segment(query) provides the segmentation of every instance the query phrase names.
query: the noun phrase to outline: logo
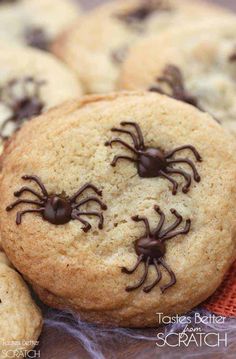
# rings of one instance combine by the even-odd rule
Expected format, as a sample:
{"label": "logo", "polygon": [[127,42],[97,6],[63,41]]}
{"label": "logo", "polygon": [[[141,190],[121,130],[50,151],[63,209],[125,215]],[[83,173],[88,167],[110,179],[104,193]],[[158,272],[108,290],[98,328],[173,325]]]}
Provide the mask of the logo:
{"label": "logo", "polygon": [[34,347],[40,343],[37,341],[1,341],[0,339],[0,345],[6,348],[2,350],[2,353],[3,357],[10,358],[24,358],[26,357],[30,359],[40,358],[40,350],[37,349],[27,350],[24,348],[29,346]]}
{"label": "logo", "polygon": [[[222,346],[227,347],[228,341],[227,333],[214,331],[214,325],[224,324],[226,319],[225,317],[210,315],[204,316],[199,313],[194,313],[194,316],[180,316],[178,315],[170,317],[168,316],[164,316],[163,313],[157,313],[158,317],[158,321],[164,324],[172,324],[172,329],[166,333],[158,333],[157,336],[156,346],[160,348],[165,346],[172,347],[188,347],[190,346],[201,347],[205,346],[210,347],[218,347]],[[209,330],[206,329],[206,325],[208,325]]]}

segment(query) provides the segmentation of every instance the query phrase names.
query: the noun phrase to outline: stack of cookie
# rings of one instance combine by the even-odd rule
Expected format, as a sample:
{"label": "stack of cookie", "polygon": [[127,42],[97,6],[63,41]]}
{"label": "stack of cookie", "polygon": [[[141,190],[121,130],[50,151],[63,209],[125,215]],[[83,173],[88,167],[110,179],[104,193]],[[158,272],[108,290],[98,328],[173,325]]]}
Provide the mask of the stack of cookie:
{"label": "stack of cookie", "polygon": [[[29,0],[1,1],[0,8],[0,40],[3,50],[0,55],[1,73],[0,87],[1,123],[0,131],[3,147],[0,184],[1,197],[0,216],[1,246],[12,264],[31,286],[42,302],[54,308],[75,310],[85,320],[112,326],[139,327],[150,327],[158,325],[162,316],[184,313],[207,299],[220,285],[227,271],[236,258],[236,142],[236,108],[234,101],[236,90],[236,67],[235,16],[223,9],[205,4],[200,1],[169,0],[126,0],[111,2],[79,17],[69,0]],[[6,264],[1,264],[5,272],[0,279],[0,314],[8,307],[9,315],[20,317],[17,334],[9,333],[9,340],[36,340],[41,328],[40,316],[18,274]],[[5,289],[5,277],[9,287],[13,285],[19,296],[15,300]],[[4,343],[0,343],[0,350],[6,354]],[[17,354],[22,348],[12,346]],[[34,319],[27,325],[29,316]],[[91,95],[82,97],[82,93]]]}

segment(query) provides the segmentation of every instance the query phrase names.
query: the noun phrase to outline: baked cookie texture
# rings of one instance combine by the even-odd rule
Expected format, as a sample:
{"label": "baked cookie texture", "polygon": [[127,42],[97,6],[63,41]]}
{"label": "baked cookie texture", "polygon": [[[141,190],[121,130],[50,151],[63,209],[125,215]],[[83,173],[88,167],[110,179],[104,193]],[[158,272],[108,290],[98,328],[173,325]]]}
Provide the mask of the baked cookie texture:
{"label": "baked cookie texture", "polygon": [[2,139],[12,134],[15,130],[19,128],[24,121],[29,119],[68,99],[80,96],[83,93],[81,87],[73,73],[62,63],[49,54],[38,50],[13,45],[9,45],[5,42],[0,41],[1,50],[0,57],[0,134]]}
{"label": "baked cookie texture", "polygon": [[45,50],[49,49],[49,44],[59,33],[67,28],[74,21],[79,17],[80,13],[79,6],[76,6],[73,1],[67,0],[3,0],[0,4],[0,39],[11,41],[15,41],[19,43],[41,48]]}
{"label": "baked cookie texture", "polygon": [[[191,106],[158,94],[145,92],[131,92],[97,96],[89,96],[77,101],[67,103],[25,124],[9,143],[2,157],[2,167],[0,189],[2,195],[0,207],[0,228],[3,247],[13,264],[28,280],[45,303],[56,308],[70,308],[79,312],[82,318],[104,324],[132,327],[145,327],[158,325],[157,313],[172,314],[186,312],[210,296],[220,284],[225,273],[236,257],[235,228],[236,194],[235,185],[236,167],[235,142],[227,132],[209,116]],[[201,183],[193,182],[190,191],[185,195],[181,190],[181,176],[176,178],[180,184],[179,192],[174,197],[171,183],[161,178],[140,178],[134,163],[122,161],[115,168],[110,165],[114,155],[123,154],[130,155],[129,151],[121,146],[106,147],[104,143],[112,138],[111,128],[119,126],[120,122],[126,120],[136,121],[142,129],[146,145],[159,147],[166,151],[189,143],[197,148],[204,161],[195,163],[201,177]],[[91,182],[103,191],[103,200],[109,208],[104,213],[104,229],[98,229],[96,218],[86,217],[93,228],[85,233],[80,222],[75,220],[63,225],[54,225],[42,219],[41,214],[30,213],[23,215],[21,224],[16,224],[16,211],[39,207],[23,203],[7,213],[6,209],[15,199],[13,193],[27,183],[20,178],[25,175],[38,175],[50,194],[61,194],[72,196],[84,183]],[[175,208],[185,219],[189,218],[193,221],[189,233],[170,240],[167,244],[166,261],[175,273],[178,282],[163,294],[158,285],[149,293],[144,293],[142,287],[132,292],[126,292],[125,287],[139,281],[144,269],[142,264],[132,276],[120,272],[123,266],[131,268],[137,260],[133,242],[144,234],[143,224],[134,222],[131,217],[135,215],[146,215],[153,229],[157,224],[158,216],[152,208],[158,204],[166,215],[166,225],[174,223],[170,209]],[[150,265],[147,283],[152,283],[156,277],[155,267]],[[163,269],[161,284],[166,284],[170,278]],[[85,209],[90,210],[97,208],[97,203],[90,203]],[[39,187],[33,182],[26,184],[39,192]],[[194,160],[191,153],[187,150],[181,154]],[[20,198],[36,199],[28,193]],[[188,166],[179,164],[179,168],[189,170]],[[131,143],[129,136],[124,134],[127,142]]]}
{"label": "baked cookie texture", "polygon": [[200,1],[176,0],[156,0],[152,1],[122,0],[118,0],[102,5],[81,18],[68,30],[57,39],[52,46],[52,51],[72,68],[77,73],[83,84],[86,93],[100,93],[112,91],[116,88],[116,84],[121,64],[128,52],[129,48],[141,37],[145,36],[150,33],[155,33],[159,34],[173,24],[183,27],[184,23],[199,21],[200,19],[218,16],[225,17],[232,17],[231,13],[217,6],[213,6]]}
{"label": "baked cookie texture", "polygon": [[28,351],[33,348],[41,332],[42,326],[42,316],[40,311],[32,299],[28,288],[19,274],[11,267],[7,258],[3,252],[0,252],[0,358],[21,357]]}
{"label": "baked cookie texture", "polygon": [[[236,135],[236,107],[235,103],[236,87],[236,48],[235,35],[236,27],[234,19],[225,21],[219,18],[212,21],[206,21],[201,24],[187,27],[183,30],[175,28],[162,34],[161,37],[153,36],[141,41],[132,48],[122,68],[121,73],[119,87],[130,90],[143,89],[162,92],[180,99],[184,101],[188,101],[203,110],[208,112],[226,128]],[[212,41],[207,41],[208,37]]]}

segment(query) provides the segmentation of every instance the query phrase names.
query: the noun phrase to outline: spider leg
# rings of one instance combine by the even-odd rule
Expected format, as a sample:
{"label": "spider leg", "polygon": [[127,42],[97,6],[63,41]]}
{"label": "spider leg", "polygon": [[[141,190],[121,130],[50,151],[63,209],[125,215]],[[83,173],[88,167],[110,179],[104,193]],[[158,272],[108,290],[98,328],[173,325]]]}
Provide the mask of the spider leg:
{"label": "spider leg", "polygon": [[163,213],[158,205],[156,205],[155,204],[154,209],[160,216],[160,219],[158,224],[154,232],[154,236],[158,235],[160,231],[161,230],[165,220],[165,214]]}
{"label": "spider leg", "polygon": [[174,209],[171,209],[170,212],[175,215],[175,216],[177,219],[176,221],[162,232],[160,236],[160,239],[164,239],[164,238],[167,234],[175,229],[179,226],[183,219],[181,215]]}
{"label": "spider leg", "polygon": [[116,167],[117,162],[121,159],[123,159],[133,162],[138,162],[138,161],[130,157],[126,156],[114,156],[114,157],[111,163],[111,166]]}
{"label": "spider leg", "polygon": [[144,287],[143,291],[146,293],[150,292],[160,281],[162,277],[162,275],[160,269],[158,268],[158,264],[156,259],[153,260],[156,270],[157,274],[157,278],[151,285]]}
{"label": "spider leg", "polygon": [[78,212],[77,215],[79,216],[83,215],[82,216],[84,215],[89,216],[87,215],[95,216],[99,218],[99,221],[98,228],[101,229],[103,228],[104,221],[104,217],[103,217],[102,213],[101,213],[94,211],[87,211],[89,212],[83,211],[85,212]]}
{"label": "spider leg", "polygon": [[36,197],[42,201],[44,200],[44,198],[34,190],[28,187],[25,186],[23,187],[18,191],[14,192],[14,196],[16,197],[20,197],[24,192],[28,192],[35,195]]}
{"label": "spider leg", "polygon": [[142,216],[133,216],[132,219],[133,221],[138,222],[144,222],[146,228],[146,232],[145,236],[150,236],[151,232],[149,222],[147,218],[148,217]]}
{"label": "spider leg", "polygon": [[132,138],[133,142],[135,148],[137,149],[139,148],[139,144],[134,134],[130,131],[122,129],[116,128],[112,128],[111,131],[114,132],[118,132],[127,134]]}
{"label": "spider leg", "polygon": [[178,147],[173,150],[166,153],[166,159],[167,159],[173,156],[176,152],[181,151],[187,149],[191,150],[195,157],[198,162],[201,162],[202,160],[202,158],[194,146],[190,145],[186,145]]}
{"label": "spider leg", "polygon": [[126,287],[126,291],[129,291],[127,292],[137,289],[142,286],[142,285],[145,281],[147,277],[148,273],[148,269],[150,261],[150,257],[148,257],[145,263],[145,268],[144,273],[139,282],[136,284],[132,286],[128,286]]}
{"label": "spider leg", "polygon": [[166,76],[172,79],[173,79],[173,83],[183,83],[183,77],[181,72],[179,68],[174,65],[169,65],[165,68],[164,75]]}
{"label": "spider leg", "polygon": [[192,169],[194,177],[194,179],[196,182],[200,182],[201,179],[199,174],[193,162],[189,159],[179,158],[181,159],[171,160],[167,160],[168,164],[183,163],[185,163],[189,165]]}
{"label": "spider leg", "polygon": [[189,232],[191,225],[191,220],[189,219],[187,219],[186,222],[184,229],[182,229],[178,231],[170,232],[163,237],[162,236],[162,240],[168,240],[179,235],[183,234],[187,234]]}
{"label": "spider leg", "polygon": [[25,175],[21,177],[23,178],[21,179],[27,180],[31,180],[37,183],[37,184],[40,188],[41,189],[43,194],[45,197],[49,197],[48,193],[40,178],[34,175]]}
{"label": "spider leg", "polygon": [[165,94],[165,93],[161,88],[161,87],[157,85],[155,85],[151,86],[148,90],[148,91],[153,92],[158,92],[160,94]]}
{"label": "spider leg", "polygon": [[182,188],[182,192],[185,193],[187,193],[188,192],[191,185],[191,176],[186,172],[182,170],[178,169],[179,170],[175,169],[174,169],[167,167],[166,170],[167,173],[176,174],[182,175],[185,179],[186,181],[186,185]]}
{"label": "spider leg", "polygon": [[22,199],[15,201],[15,202],[8,206],[7,205],[6,211],[10,211],[14,208],[20,204],[32,204],[40,206],[44,205],[43,204],[43,202],[39,202],[31,200],[23,199]]}
{"label": "spider leg", "polygon": [[141,254],[138,258],[136,263],[132,269],[127,269],[126,267],[122,267],[121,271],[123,272],[121,273],[130,274],[131,274],[135,272],[135,270],[136,270],[143,259],[143,256],[145,255]]}
{"label": "spider leg", "polygon": [[122,121],[121,124],[122,126],[126,126],[129,125],[134,127],[137,133],[139,142],[139,148],[144,149],[145,145],[144,144],[144,140],[142,132],[139,125],[137,123],[129,121]]}
{"label": "spider leg", "polygon": [[170,176],[163,171],[161,169],[160,174],[161,176],[165,178],[171,182],[173,186],[172,193],[174,195],[176,195],[178,189],[178,185],[177,181],[176,181]]}
{"label": "spider leg", "polygon": [[26,210],[18,212],[17,211],[16,222],[17,225],[21,224],[22,216],[26,214],[27,213],[42,213],[44,210],[44,208],[40,208],[38,209],[34,209]]}
{"label": "spider leg", "polygon": [[174,273],[171,269],[165,262],[163,258],[159,258],[159,260],[158,260],[161,264],[166,270],[170,276],[170,281],[167,285],[163,286],[160,288],[162,293],[166,292],[165,291],[176,283],[176,277]]}
{"label": "spider leg", "polygon": [[77,209],[79,207],[91,201],[98,203],[103,210],[106,210],[107,208],[107,206],[98,198],[94,196],[90,196],[89,198],[82,200],[78,203],[76,203],[73,207]]}
{"label": "spider leg", "polygon": [[114,143],[118,143],[122,144],[122,145],[130,150],[136,154],[138,153],[138,151],[127,143],[122,140],[118,138],[114,138],[114,139],[105,143],[106,147],[107,146],[111,145],[110,146]]}
{"label": "spider leg", "polygon": [[86,190],[89,189],[91,189],[100,196],[102,195],[102,191],[97,188],[97,187],[92,184],[88,183],[84,184],[71,198],[70,196],[70,202],[74,202],[77,198],[78,197]]}
{"label": "spider leg", "polygon": [[81,222],[84,226],[83,228],[82,226],[82,229],[85,233],[89,231],[91,229],[91,225],[86,221],[79,217],[80,216],[75,213],[72,213],[71,218],[74,219],[75,219]]}

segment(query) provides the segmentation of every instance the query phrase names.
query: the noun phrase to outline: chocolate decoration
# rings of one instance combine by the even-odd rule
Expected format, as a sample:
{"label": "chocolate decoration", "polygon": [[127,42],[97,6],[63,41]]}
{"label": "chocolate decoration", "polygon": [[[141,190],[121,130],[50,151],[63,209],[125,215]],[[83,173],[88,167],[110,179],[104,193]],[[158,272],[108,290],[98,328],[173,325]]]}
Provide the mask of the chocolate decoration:
{"label": "chocolate decoration", "polygon": [[[199,106],[197,98],[189,93],[186,89],[184,83],[184,79],[181,70],[177,66],[173,65],[167,65],[164,70],[162,75],[156,79],[157,84],[156,84],[149,88],[149,91],[158,93],[166,95],[180,101],[185,102],[192,105],[202,111],[204,110]],[[164,90],[163,84],[170,88],[170,92]]]}
{"label": "chocolate decoration", "polygon": [[192,152],[198,162],[202,162],[202,158],[194,146],[190,145],[184,145],[166,152],[159,148],[151,147],[146,147],[144,143],[144,139],[140,128],[138,124],[134,122],[120,122],[122,127],[130,126],[134,127],[136,133],[134,133],[130,130],[119,128],[112,128],[111,131],[126,134],[130,136],[133,142],[133,146],[127,143],[119,138],[115,138],[105,143],[106,146],[112,146],[113,143],[119,143],[135,154],[135,158],[125,155],[119,156],[115,156],[111,164],[114,168],[119,160],[125,160],[133,162],[136,164],[139,176],[143,178],[148,178],[161,177],[167,179],[173,185],[172,194],[175,195],[178,189],[178,182],[171,176],[176,174],[183,177],[186,182],[182,189],[182,193],[187,193],[191,185],[192,179],[190,174],[183,170],[173,167],[173,165],[180,163],[189,165],[188,166],[192,169],[193,177],[196,182],[200,182],[201,179],[196,168],[194,163],[188,158],[181,158],[173,159],[173,155],[178,152],[187,149]]}
{"label": "chocolate decoration", "polygon": [[231,62],[235,62],[236,60],[236,48],[229,57],[229,61]]}
{"label": "chocolate decoration", "polygon": [[116,18],[122,21],[128,25],[131,25],[138,22],[144,22],[150,16],[155,12],[164,12],[172,10],[166,0],[153,0],[155,1],[149,0],[142,0],[144,1],[140,1],[140,5],[134,9],[130,11],[125,13],[121,13],[116,15]]}
{"label": "chocolate decoration", "polygon": [[14,193],[14,196],[18,198],[25,192],[33,194],[37,199],[19,199],[7,207],[5,210],[10,211],[20,204],[31,204],[37,206],[35,208],[17,212],[16,221],[17,225],[21,224],[22,218],[26,213],[39,213],[43,219],[54,225],[62,225],[74,220],[78,220],[84,225],[82,229],[84,232],[88,232],[91,228],[91,226],[88,222],[81,218],[81,216],[95,216],[99,218],[98,228],[103,229],[104,219],[102,213],[95,211],[87,211],[79,209],[81,206],[90,202],[96,202],[104,211],[108,208],[100,199],[95,196],[90,196],[77,201],[86,189],[91,189],[100,196],[102,196],[102,191],[98,190],[94,185],[87,183],[78,190],[73,196],[69,197],[63,195],[53,194],[49,194],[41,180],[36,176],[30,176],[26,175],[21,178],[26,181],[30,180],[36,183],[41,191],[41,194],[29,187],[25,186]]}
{"label": "chocolate decoration", "polygon": [[[46,83],[43,81],[38,81],[31,77],[26,77],[21,79],[15,79],[7,83],[0,91],[0,102],[7,106],[12,113],[12,115],[4,121],[0,127],[0,136],[2,139],[6,139],[9,137],[3,134],[6,127],[9,123],[14,123],[14,132],[18,130],[23,124],[26,121],[37,115],[41,114],[45,105],[40,96],[40,88]],[[15,86],[19,86],[20,85],[22,89],[23,95],[19,96],[15,94],[14,90]],[[31,88],[32,93],[31,94],[29,88]]]}
{"label": "chocolate decoration", "polygon": [[46,51],[49,51],[50,41],[46,33],[42,28],[38,27],[29,27],[27,28],[26,28],[24,36],[26,41],[27,45]]}
{"label": "chocolate decoration", "polygon": [[169,283],[161,287],[160,287],[162,294],[169,288],[173,286],[176,282],[176,278],[174,273],[164,260],[164,258],[166,251],[166,247],[165,242],[179,235],[189,233],[191,225],[191,220],[187,218],[184,229],[176,230],[183,221],[182,217],[174,208],[169,211],[176,217],[176,221],[164,230],[163,227],[165,220],[165,215],[158,206],[154,206],[155,211],[160,215],[160,219],[156,228],[152,232],[147,217],[141,216],[136,216],[132,217],[133,221],[138,222],[142,222],[145,224],[146,230],[145,234],[134,242],[135,251],[138,257],[136,263],[132,269],[122,268],[122,272],[130,275],[135,272],[139,265],[143,262],[145,265],[144,273],[139,282],[135,285],[126,287],[126,291],[132,291],[141,287],[145,282],[147,278],[150,265],[154,265],[157,273],[157,277],[155,281],[149,285],[144,287],[143,290],[146,293],[150,292],[162,279],[162,274],[159,268],[160,265],[166,270],[170,277]]}

